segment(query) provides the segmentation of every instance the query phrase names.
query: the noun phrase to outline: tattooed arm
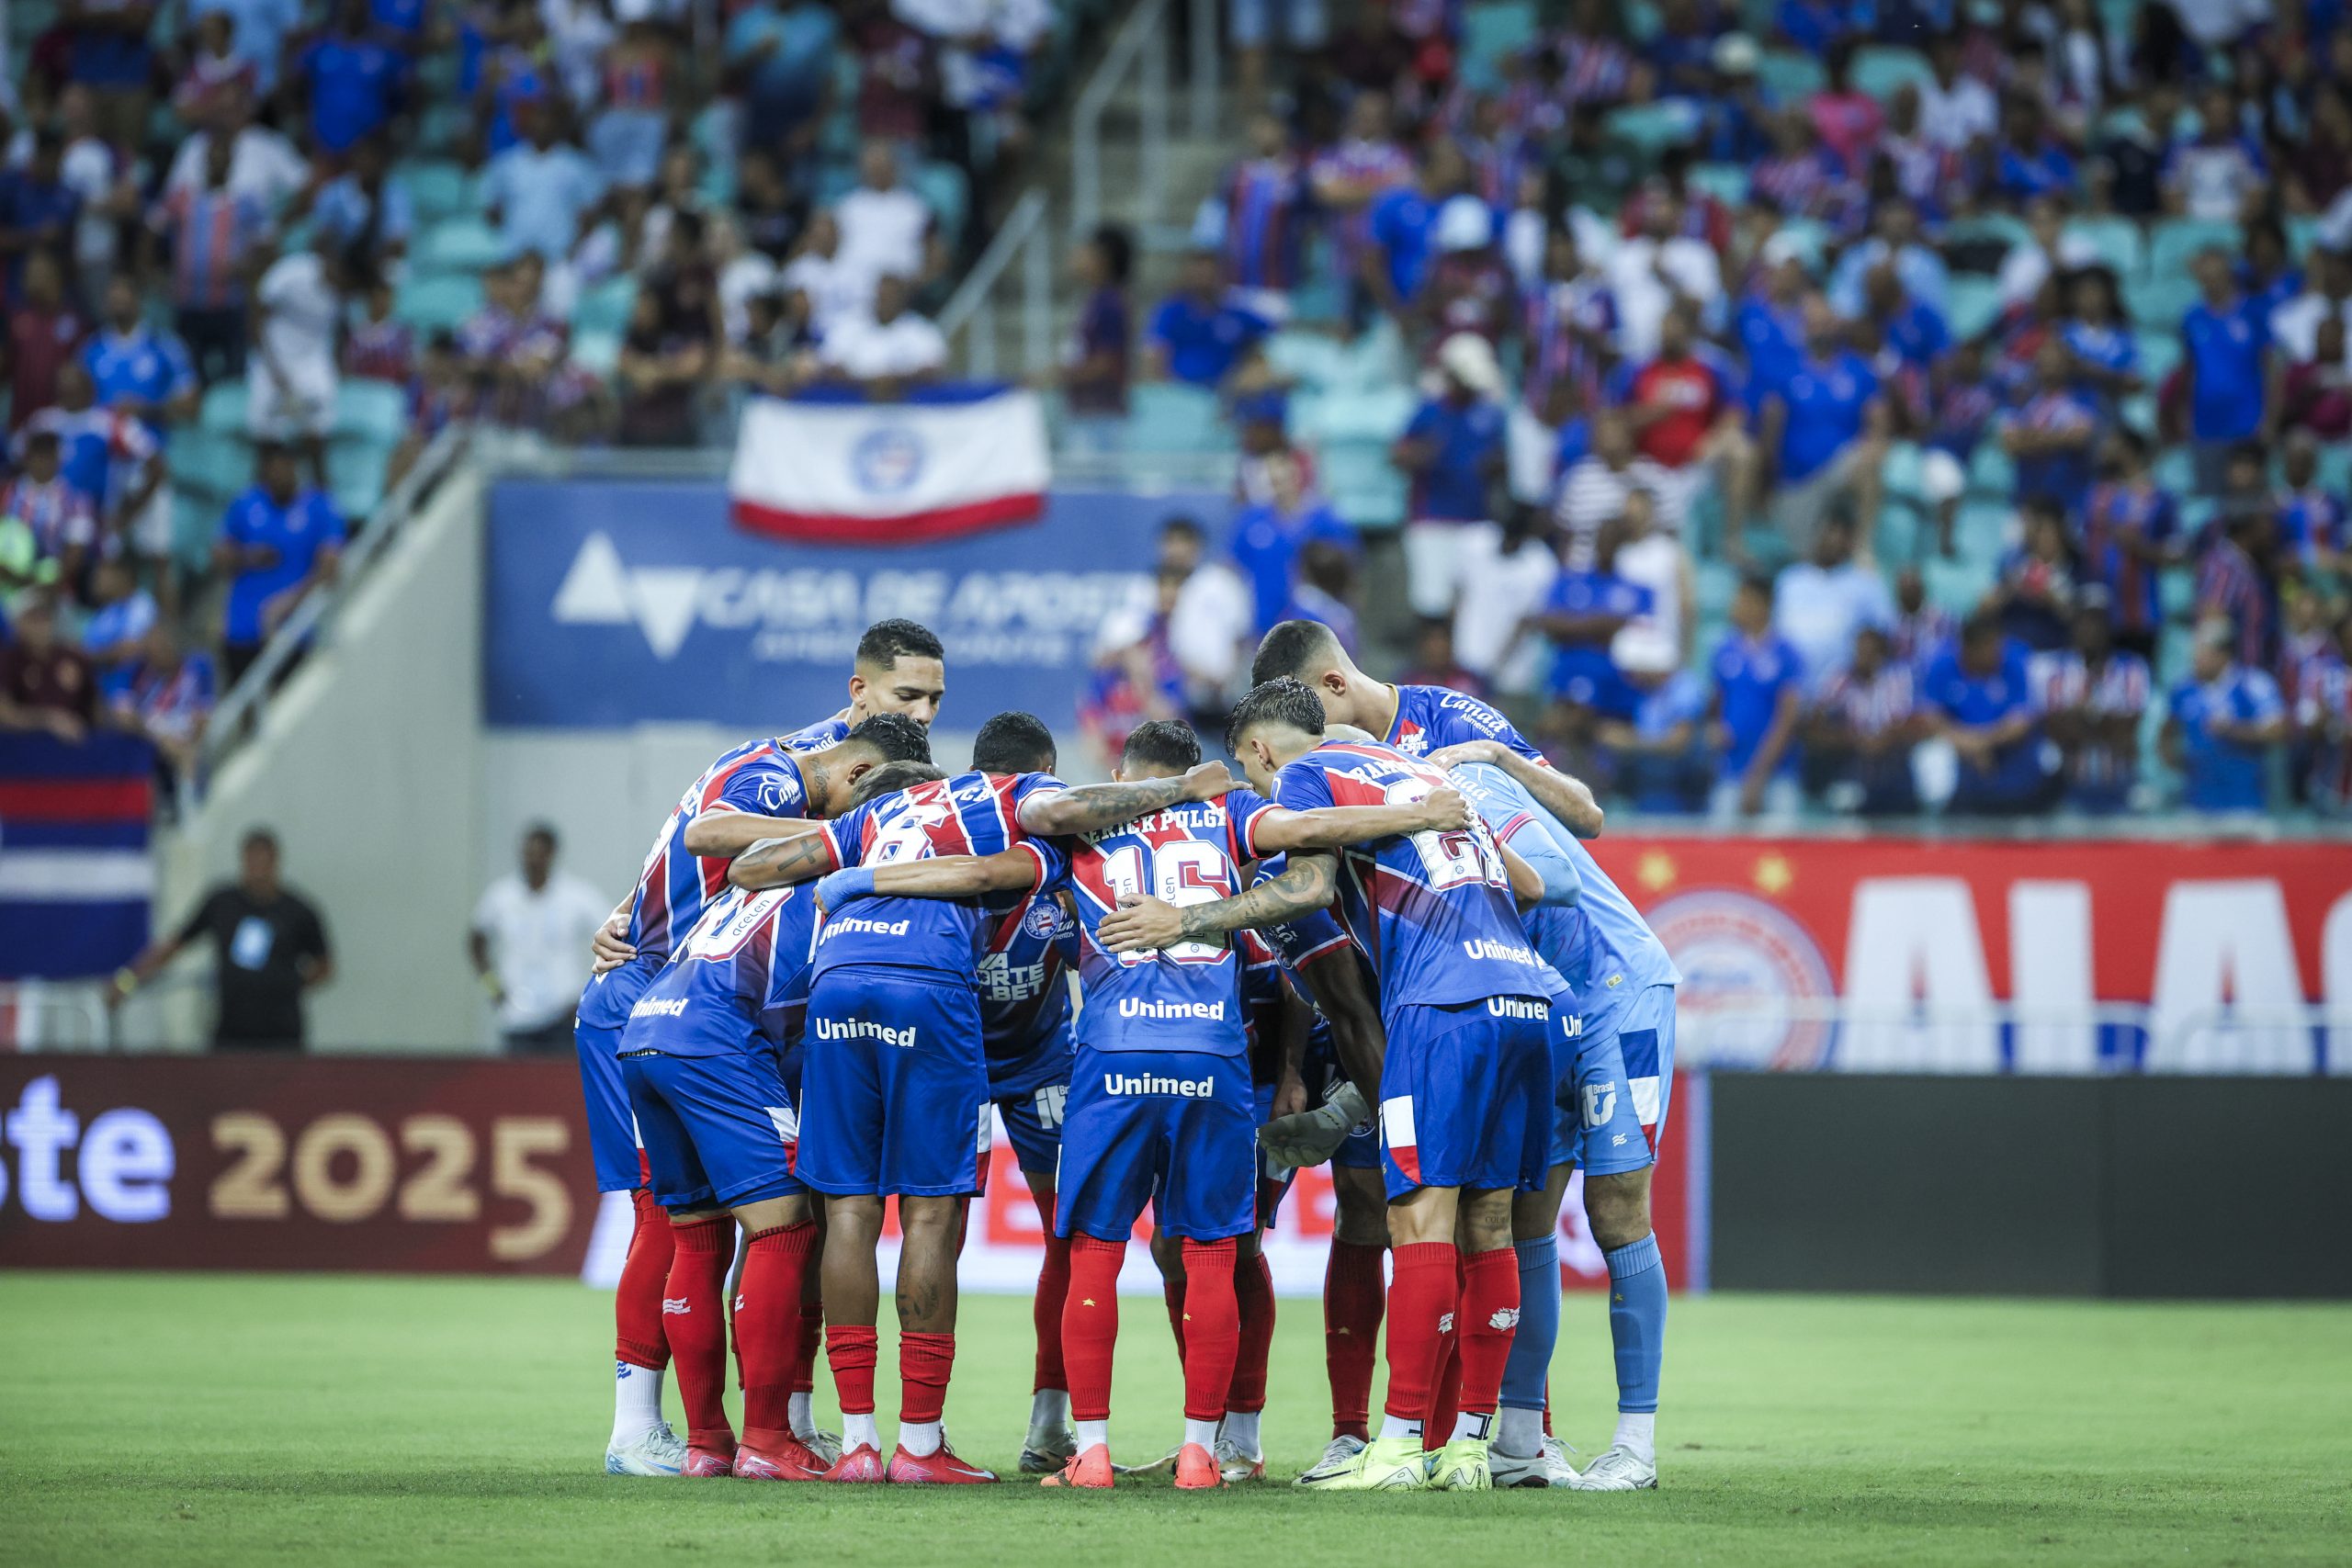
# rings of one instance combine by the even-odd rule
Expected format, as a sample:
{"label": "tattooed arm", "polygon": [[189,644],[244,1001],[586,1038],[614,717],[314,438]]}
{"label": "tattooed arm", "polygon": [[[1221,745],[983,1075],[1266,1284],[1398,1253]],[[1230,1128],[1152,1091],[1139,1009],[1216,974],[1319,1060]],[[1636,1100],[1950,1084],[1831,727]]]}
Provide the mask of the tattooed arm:
{"label": "tattooed arm", "polygon": [[1450,787],[1440,787],[1418,802],[1371,807],[1332,807],[1264,813],[1252,829],[1253,847],[1263,856],[1295,851],[1327,851],[1426,830],[1447,831],[1470,828],[1474,818],[1465,797]]}
{"label": "tattooed arm", "polygon": [[[912,897],[948,899],[970,897],[991,892],[1027,892],[1036,887],[1046,871],[1037,854],[1028,848],[1017,848],[986,856],[947,856],[899,862],[871,868],[854,868],[831,874],[818,885],[820,905],[829,912],[860,893],[881,897]],[[854,892],[844,879],[857,878],[865,884]]]}
{"label": "tattooed arm", "polygon": [[1101,922],[1097,934],[1102,942],[1114,951],[1159,950],[1182,942],[1210,940],[1237,929],[1279,924],[1329,905],[1336,890],[1337,868],[1333,855],[1294,853],[1284,873],[1234,897],[1176,908],[1154,897],[1123,899],[1118,909]]}
{"label": "tattooed arm", "polygon": [[751,845],[734,857],[729,867],[729,878],[736,886],[755,890],[785,886],[806,882],[837,869],[838,862],[831,834],[819,830],[793,837],[763,839]]}
{"label": "tattooed arm", "polygon": [[777,818],[720,808],[702,812],[687,824],[681,840],[685,851],[699,857],[728,858],[762,840],[786,840],[823,830],[825,823],[818,819]]}
{"label": "tattooed arm", "polygon": [[1209,762],[1175,777],[1080,786],[1034,795],[1021,803],[1016,820],[1023,831],[1040,837],[1085,834],[1127,822],[1181,802],[1216,799],[1236,786],[1223,762]]}

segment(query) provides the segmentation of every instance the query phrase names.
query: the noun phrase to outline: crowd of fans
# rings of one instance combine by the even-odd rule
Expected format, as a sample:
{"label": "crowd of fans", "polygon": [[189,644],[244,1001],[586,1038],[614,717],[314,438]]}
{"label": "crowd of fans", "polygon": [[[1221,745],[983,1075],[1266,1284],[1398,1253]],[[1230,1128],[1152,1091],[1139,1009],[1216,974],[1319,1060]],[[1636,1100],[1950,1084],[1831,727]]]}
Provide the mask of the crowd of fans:
{"label": "crowd of fans", "polygon": [[1317,432],[1285,428],[1300,402],[1340,400],[1302,371],[1316,339],[1393,344],[1418,400],[1387,457],[1408,483],[1400,538],[1416,671],[1534,712],[1557,758],[1641,808],[1747,818],[1816,806],[1860,813],[2111,813],[2176,798],[2192,810],[2352,809],[2352,689],[2346,493],[2352,455],[2352,18],[2333,0],[1783,0],[1442,6],[1379,0],[1272,58],[1263,110],[1200,222],[1177,289],[1143,311],[1131,388],[1119,236],[1099,239],[1080,270],[1091,291],[1063,382],[1074,413],[1114,414],[1152,379],[1214,391],[1244,454],[1238,510],[1218,547],[1188,525],[1163,549],[1159,601],[1108,628],[1091,720],[1107,739],[1132,715],[1182,708],[1232,675],[1231,646],[1284,614],[1329,614],[1352,637],[1359,542],[1318,496]]}
{"label": "crowd of fans", "polygon": [[[332,577],[345,537],[437,433],[460,421],[536,430],[557,439],[676,446],[720,437],[740,395],[831,381],[887,396],[942,367],[945,344],[921,310],[943,293],[971,210],[1026,149],[1025,99],[1057,15],[1049,0],[59,0],[0,23],[0,285],[7,442],[0,459],[0,590],[7,596],[0,724],[74,739],[102,724],[143,728],[175,771],[194,760],[212,703],[314,585]],[[354,432],[384,446],[356,483],[335,461]]]}

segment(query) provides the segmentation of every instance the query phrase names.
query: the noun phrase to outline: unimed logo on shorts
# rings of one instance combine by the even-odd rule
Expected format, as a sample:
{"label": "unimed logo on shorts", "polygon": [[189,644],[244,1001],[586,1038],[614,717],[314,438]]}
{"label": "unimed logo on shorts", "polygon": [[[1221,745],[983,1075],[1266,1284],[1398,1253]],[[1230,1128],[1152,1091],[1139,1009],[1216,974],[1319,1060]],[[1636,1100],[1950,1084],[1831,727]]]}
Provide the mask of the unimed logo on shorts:
{"label": "unimed logo on shorts", "polygon": [[1208,1098],[1214,1093],[1214,1078],[1206,1077],[1196,1080],[1169,1077],[1115,1073],[1105,1073],[1103,1079],[1105,1093],[1182,1097],[1186,1098]]}
{"label": "unimed logo on shorts", "polygon": [[837,936],[850,934],[903,937],[910,932],[910,920],[885,921],[855,918],[836,918],[826,922],[820,934],[820,942],[829,942]]}
{"label": "unimed logo on shorts", "polygon": [[917,1029],[912,1023],[896,1030],[874,1021],[859,1019],[839,1020],[820,1017],[813,1021],[817,1039],[827,1041],[867,1039],[896,1047],[911,1047],[916,1043]]}

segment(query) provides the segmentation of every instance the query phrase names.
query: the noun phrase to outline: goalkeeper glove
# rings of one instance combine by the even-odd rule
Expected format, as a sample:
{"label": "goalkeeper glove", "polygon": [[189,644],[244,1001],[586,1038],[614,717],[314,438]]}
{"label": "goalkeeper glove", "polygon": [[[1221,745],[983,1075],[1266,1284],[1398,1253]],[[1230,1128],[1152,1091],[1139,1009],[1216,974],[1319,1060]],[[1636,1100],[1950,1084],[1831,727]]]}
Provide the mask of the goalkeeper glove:
{"label": "goalkeeper glove", "polygon": [[1283,1169],[1317,1165],[1331,1157],[1356,1127],[1369,1118],[1371,1107],[1352,1083],[1342,1083],[1334,1090],[1327,1103],[1317,1109],[1275,1119],[1260,1130],[1260,1141],[1272,1162]]}

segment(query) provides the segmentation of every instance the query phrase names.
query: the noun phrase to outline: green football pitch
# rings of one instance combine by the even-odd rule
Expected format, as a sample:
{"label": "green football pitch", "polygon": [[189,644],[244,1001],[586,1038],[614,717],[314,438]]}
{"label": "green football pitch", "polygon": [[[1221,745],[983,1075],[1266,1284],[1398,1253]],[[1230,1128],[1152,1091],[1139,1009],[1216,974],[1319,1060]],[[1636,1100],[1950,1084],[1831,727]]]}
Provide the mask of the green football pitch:
{"label": "green football pitch", "polygon": [[[1048,1495],[1017,1477],[996,1488],[900,1489],[606,1479],[599,1466],[609,1415],[610,1298],[568,1283],[365,1278],[48,1274],[0,1274],[0,1318],[15,1348],[0,1363],[0,1563],[564,1563],[1185,1564],[1351,1565],[1968,1562],[2252,1564],[2352,1562],[2352,1308],[2142,1305],[1719,1295],[1674,1303],[1660,1434],[1664,1490],[1652,1495],[1305,1495],[1277,1482],[1193,1496],[1146,1477],[1106,1495]],[[1031,1350],[1025,1301],[967,1300],[948,1422],[961,1453],[1010,1472],[1026,1416]],[[1317,1303],[1283,1302],[1266,1427],[1271,1472],[1284,1479],[1320,1451],[1326,1401]],[[1162,1451],[1179,1418],[1175,1366],[1159,1300],[1126,1301],[1114,1441],[1131,1461]],[[1589,1453],[1605,1444],[1612,1416],[1604,1307],[1572,1298],[1553,1376],[1562,1435]]]}

